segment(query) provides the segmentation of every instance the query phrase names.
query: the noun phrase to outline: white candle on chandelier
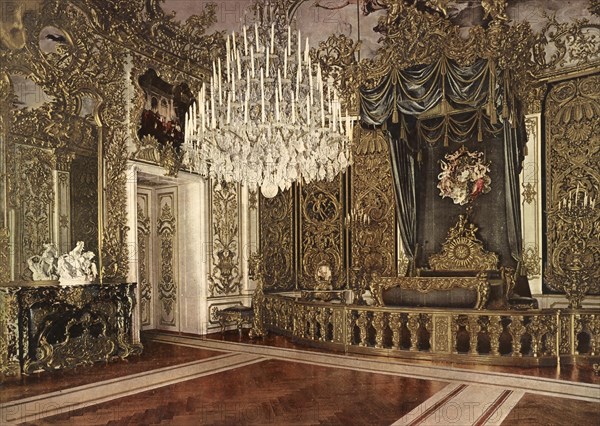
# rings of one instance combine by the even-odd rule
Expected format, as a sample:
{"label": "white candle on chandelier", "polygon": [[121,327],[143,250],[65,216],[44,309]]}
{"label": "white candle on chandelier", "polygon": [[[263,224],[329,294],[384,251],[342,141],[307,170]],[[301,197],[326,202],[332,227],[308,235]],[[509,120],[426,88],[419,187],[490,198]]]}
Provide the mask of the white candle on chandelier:
{"label": "white candle on chandelier", "polygon": [[235,102],[236,100],[236,89],[235,78],[235,74],[232,74],[231,84],[232,92],[232,101]]}
{"label": "white candle on chandelier", "polygon": [[309,39],[310,38],[306,37],[305,51],[304,58],[305,63],[308,63],[309,59]]}
{"label": "white candle on chandelier", "polygon": [[255,39],[256,51],[258,54],[260,50],[259,45],[258,27],[257,23],[255,23],[254,25],[255,35]]}
{"label": "white candle on chandelier", "polygon": [[227,116],[227,120],[226,122],[228,126],[230,124],[231,114],[231,93],[228,93],[227,96],[227,110],[226,112]]}
{"label": "white candle on chandelier", "polygon": [[247,56],[248,54],[248,50],[247,33],[247,28],[245,24],[243,27],[244,46],[244,55]]}
{"label": "white candle on chandelier", "polygon": [[227,79],[227,82],[230,82],[230,39],[231,38],[227,37],[226,42],[226,71],[227,71],[226,75]]}
{"label": "white candle on chandelier", "polygon": [[265,109],[264,88],[264,73],[262,67],[260,71],[261,89],[261,122],[264,123],[265,121]]}
{"label": "white candle on chandelier", "polygon": [[232,47],[234,59],[238,56],[236,40],[236,34],[234,30],[232,33]]}
{"label": "white candle on chandelier", "polygon": [[237,55],[236,61],[237,65],[238,74],[238,78],[240,81],[242,77],[241,74],[241,68],[240,55]]}
{"label": "white candle on chandelier", "polygon": [[266,75],[267,79],[269,77],[270,61],[270,57],[269,50],[267,50],[266,53]]}
{"label": "white candle on chandelier", "polygon": [[292,105],[291,104],[292,113],[291,111],[292,117],[292,124],[295,124],[296,122],[296,109],[295,98],[293,90],[290,90],[291,95],[291,99]]}
{"label": "white candle on chandelier", "polygon": [[251,46],[250,52],[251,62],[252,78],[255,78],[255,70],[254,53],[253,49]]}
{"label": "white candle on chandelier", "polygon": [[274,21],[271,25],[271,32],[270,47],[270,51],[272,55],[274,52],[274,44],[275,28],[275,24]]}
{"label": "white candle on chandelier", "polygon": [[286,54],[284,56],[284,67],[283,65],[284,73],[284,79],[287,79],[287,68],[288,60],[287,51]]}
{"label": "white candle on chandelier", "polygon": [[223,102],[222,95],[222,79],[221,60],[219,56],[218,61],[218,67],[217,65],[218,73],[218,88],[219,102],[219,106],[222,106]]}
{"label": "white candle on chandelier", "polygon": [[299,29],[298,33],[297,42],[297,47],[298,65],[302,64],[301,63],[301,33]]}
{"label": "white candle on chandelier", "polygon": [[279,92],[277,89],[275,92],[275,117],[277,122],[281,121],[280,120],[280,111],[279,96]]}
{"label": "white candle on chandelier", "polygon": [[309,97],[306,97],[306,113],[307,123],[305,124],[309,125],[311,124],[310,107],[310,101]]}
{"label": "white candle on chandelier", "polygon": [[215,106],[215,98],[213,95],[213,91],[211,91],[211,128],[214,129],[216,128]]}
{"label": "white candle on chandelier", "polygon": [[291,54],[291,28],[288,24],[287,29],[287,45],[286,56],[289,54]]}
{"label": "white candle on chandelier", "polygon": [[279,96],[282,101],[283,101],[282,84],[281,77],[281,73],[280,69],[277,70],[278,74],[278,86]]}

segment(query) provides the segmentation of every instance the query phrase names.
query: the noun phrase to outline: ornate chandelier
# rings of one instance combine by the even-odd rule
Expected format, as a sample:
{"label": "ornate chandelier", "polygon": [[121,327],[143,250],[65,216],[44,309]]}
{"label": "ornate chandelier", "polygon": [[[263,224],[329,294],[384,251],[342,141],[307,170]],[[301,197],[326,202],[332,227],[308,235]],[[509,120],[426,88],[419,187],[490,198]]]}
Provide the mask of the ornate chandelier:
{"label": "ornate chandelier", "polygon": [[353,123],[347,112],[343,115],[338,95],[330,81],[324,81],[320,64],[312,64],[309,52],[309,42],[307,37],[303,51],[301,33],[292,30],[289,25],[280,26],[257,24],[249,28],[244,25],[242,35],[233,33],[226,39],[226,58],[223,64],[220,59],[212,63],[212,75],[208,86],[204,83],[197,99],[186,115],[184,151],[184,164],[191,171],[220,181],[246,183],[252,190],[259,186],[265,197],[274,197],[279,190],[289,189],[294,181],[331,180],[351,163],[350,148]]}

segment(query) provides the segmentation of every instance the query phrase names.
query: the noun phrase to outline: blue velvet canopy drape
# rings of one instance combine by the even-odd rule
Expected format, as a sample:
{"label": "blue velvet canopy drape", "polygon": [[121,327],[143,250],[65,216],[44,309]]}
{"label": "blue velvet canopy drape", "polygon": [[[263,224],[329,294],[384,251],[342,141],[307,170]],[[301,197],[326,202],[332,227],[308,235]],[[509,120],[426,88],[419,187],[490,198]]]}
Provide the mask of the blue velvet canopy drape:
{"label": "blue velvet canopy drape", "polygon": [[443,56],[439,61],[430,64],[414,66],[403,70],[391,69],[375,87],[361,87],[360,110],[361,122],[365,125],[386,128],[388,136],[397,206],[399,231],[406,254],[414,260],[417,242],[416,222],[417,212],[415,178],[415,163],[423,144],[435,145],[441,141],[448,147],[449,142],[464,143],[476,137],[479,142],[484,141],[484,133],[495,136],[503,135],[505,160],[506,211],[508,238],[511,256],[519,263],[522,255],[519,191],[519,179],[526,141],[523,117],[511,91],[508,72],[498,70],[494,61],[481,58],[468,66],[462,66]]}

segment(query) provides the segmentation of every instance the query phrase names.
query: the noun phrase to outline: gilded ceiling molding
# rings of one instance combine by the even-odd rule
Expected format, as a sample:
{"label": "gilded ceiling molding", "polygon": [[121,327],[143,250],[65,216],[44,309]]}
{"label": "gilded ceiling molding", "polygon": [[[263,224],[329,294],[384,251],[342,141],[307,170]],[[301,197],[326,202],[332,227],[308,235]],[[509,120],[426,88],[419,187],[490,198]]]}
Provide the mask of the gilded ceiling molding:
{"label": "gilded ceiling molding", "polygon": [[99,35],[133,52],[137,52],[169,67],[189,75],[209,75],[209,70],[199,67],[199,64],[210,64],[216,57],[224,54],[225,42],[221,31],[209,35],[205,34],[207,29],[216,22],[216,4],[208,3],[201,15],[192,15],[183,23],[176,22],[174,13],[166,14],[160,5],[161,0],[130,0],[125,2],[121,0],[71,0],[88,18],[90,27]]}
{"label": "gilded ceiling molding", "polygon": [[572,22],[558,22],[555,15],[548,18],[540,33],[536,34],[532,50],[532,70],[537,79],[548,79],[562,74],[579,72],[600,67],[600,45],[598,41],[600,37],[600,24],[593,23],[586,19],[577,19]]}

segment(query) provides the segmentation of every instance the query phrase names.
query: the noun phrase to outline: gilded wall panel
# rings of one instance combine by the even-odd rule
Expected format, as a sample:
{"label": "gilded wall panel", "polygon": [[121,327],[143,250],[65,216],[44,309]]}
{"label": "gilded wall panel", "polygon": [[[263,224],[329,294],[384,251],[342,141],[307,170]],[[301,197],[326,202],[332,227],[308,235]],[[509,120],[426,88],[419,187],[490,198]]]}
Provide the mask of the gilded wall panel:
{"label": "gilded wall panel", "polygon": [[352,267],[379,271],[382,276],[396,276],[396,225],[394,192],[388,148],[388,143],[381,131],[372,131],[360,130],[358,139],[353,146],[352,189],[352,208],[358,212],[359,220],[353,221],[351,226],[352,250]]}
{"label": "gilded wall panel", "polygon": [[159,318],[159,325],[173,327],[177,326],[177,317],[178,313],[177,304],[178,297],[177,274],[177,252],[176,229],[177,225],[176,214],[176,192],[172,189],[165,192],[157,192],[158,210],[157,229],[159,257],[158,284],[158,298],[160,307]]}
{"label": "gilded wall panel", "polygon": [[153,313],[152,284],[150,275],[151,249],[151,218],[150,199],[149,194],[137,193],[137,231],[138,243],[137,247],[138,265],[138,280],[140,299],[140,318],[142,327],[153,325]]}
{"label": "gilded wall panel", "polygon": [[[588,271],[590,288],[589,293],[600,294],[600,207],[597,201],[600,194],[600,130],[600,74],[561,82],[550,89],[546,103],[546,183],[547,236],[546,253],[549,268],[553,273],[553,277],[546,282],[550,288],[561,291],[565,277],[573,271]],[[590,206],[591,200],[596,200],[594,206]]]}
{"label": "gilded wall panel", "polygon": [[260,195],[260,239],[261,251],[265,260],[265,290],[293,290],[296,284],[295,265],[295,231],[293,207],[294,203],[294,190],[279,192],[274,198],[266,198]]}
{"label": "gilded wall panel", "polygon": [[15,251],[16,261],[16,267],[15,276],[23,280],[30,280],[32,276],[27,264],[27,259],[42,252],[44,244],[52,241],[52,219],[54,199],[54,192],[53,173],[54,163],[52,153],[46,150],[23,146],[16,146],[11,157],[15,160],[9,163],[9,181],[11,204],[15,210],[14,229],[18,246]]}
{"label": "gilded wall panel", "polygon": [[97,194],[98,188],[97,157],[76,157],[71,164],[70,177],[71,199],[71,223],[72,241],[84,241],[88,250],[98,253],[98,198]]}
{"label": "gilded wall panel", "polygon": [[332,274],[332,285],[336,288],[345,288],[346,279],[343,219],[344,215],[343,208],[344,201],[343,180],[343,175],[340,175],[330,182],[324,181],[301,185],[300,198],[300,235],[301,247],[299,257],[300,257],[301,273],[299,286],[304,289],[312,289],[316,284],[315,277],[318,266],[325,264],[331,268]]}
{"label": "gilded wall panel", "polygon": [[211,272],[209,278],[209,297],[236,294],[241,294],[242,286],[240,268],[239,235],[240,222],[239,217],[239,198],[240,192],[236,184],[218,183],[213,182],[211,194],[212,206],[212,259]]}

